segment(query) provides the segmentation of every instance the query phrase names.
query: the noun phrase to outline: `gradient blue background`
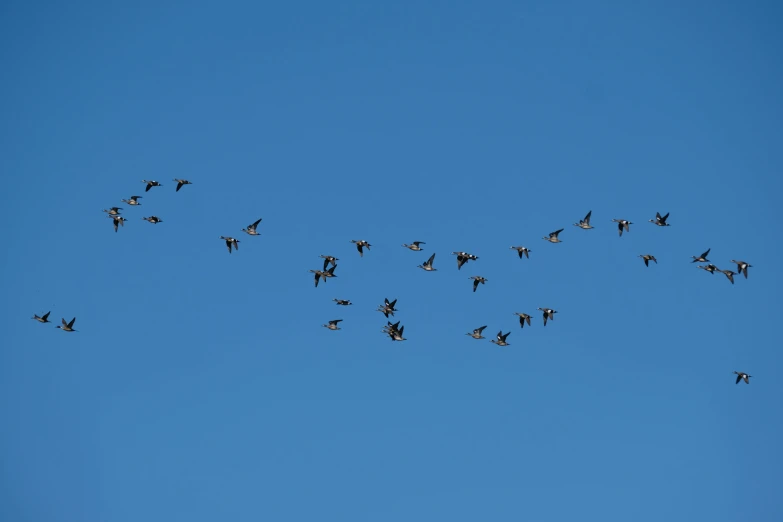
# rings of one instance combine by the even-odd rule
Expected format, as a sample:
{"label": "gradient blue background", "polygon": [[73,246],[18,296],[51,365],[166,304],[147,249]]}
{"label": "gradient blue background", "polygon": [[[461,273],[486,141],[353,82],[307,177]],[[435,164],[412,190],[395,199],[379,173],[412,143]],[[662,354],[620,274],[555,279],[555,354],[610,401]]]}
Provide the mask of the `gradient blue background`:
{"label": "gradient blue background", "polygon": [[[352,2],[9,2],[0,5],[0,169],[4,180],[0,373],[0,519],[10,522],[331,521],[782,521],[783,449],[779,213],[782,186],[781,4],[773,2]],[[754,265],[747,280],[707,274],[688,262],[707,248],[720,269],[741,258]],[[408,342],[394,343],[379,332],[387,320],[374,309],[385,297],[397,299]],[[312,288],[320,253],[339,256],[338,277]],[[486,323],[488,336],[511,330],[506,349],[463,335]],[[121,204],[130,222],[116,234],[101,209]],[[458,272],[452,250],[466,250],[481,257]],[[543,328],[538,306],[558,309],[555,322]],[[619,239],[612,218],[631,219],[631,232]],[[240,251],[229,255],[219,234],[239,237]],[[533,327],[519,330],[516,311],[535,313]],[[365,238],[374,246],[362,259],[349,240]],[[592,208],[594,231],[570,226]],[[77,333],[62,333],[53,326],[75,315]],[[657,228],[646,220],[669,211],[671,227]],[[261,216],[260,238],[238,231]],[[734,385],[734,369],[752,374],[751,385]],[[436,251],[434,274],[415,267]],[[520,261],[510,244],[531,247],[531,258]],[[50,309],[53,324],[41,325],[29,319]],[[425,240],[425,252],[410,252],[400,244]],[[563,226],[561,245],[540,238]],[[650,252],[660,261],[647,269],[637,255]],[[131,195],[144,196],[138,209],[119,203]],[[339,317],[343,330],[330,332],[320,325]],[[175,175],[195,183],[174,193]],[[471,274],[489,278],[474,295]],[[165,184],[144,194],[144,177]],[[140,219],[152,213],[165,220],[156,227]],[[337,307],[332,298],[352,299],[353,307]]]}

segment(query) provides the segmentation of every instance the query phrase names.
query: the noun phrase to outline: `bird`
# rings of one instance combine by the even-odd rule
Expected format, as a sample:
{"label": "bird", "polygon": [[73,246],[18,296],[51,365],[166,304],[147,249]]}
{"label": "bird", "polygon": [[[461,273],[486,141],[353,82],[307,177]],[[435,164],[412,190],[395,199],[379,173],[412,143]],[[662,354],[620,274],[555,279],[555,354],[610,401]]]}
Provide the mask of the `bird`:
{"label": "bird", "polygon": [[581,220],[577,223],[572,224],[583,229],[590,229],[594,228],[594,227],[590,225],[590,220],[592,211],[589,211],[583,220]]}
{"label": "bird", "polygon": [[621,237],[623,233],[623,228],[627,232],[631,231],[630,230],[630,225],[634,223],[631,222],[623,219],[614,219],[611,221],[619,223],[618,224],[619,236]]}
{"label": "bird", "polygon": [[427,243],[420,241],[415,241],[410,244],[402,244],[402,246],[407,248],[413,251],[419,251],[424,250],[418,245],[425,244]]}
{"label": "bird", "polygon": [[397,322],[393,324],[389,321],[387,321],[387,325],[382,328],[382,333],[389,334],[390,334],[390,332],[398,330],[401,321],[397,321]]}
{"label": "bird", "polygon": [[649,266],[649,261],[651,260],[655,262],[657,265],[657,261],[654,256],[649,254],[644,254],[646,255],[639,255],[638,257],[642,258],[644,260],[645,266]]}
{"label": "bird", "polygon": [[470,260],[476,260],[479,258],[472,254],[466,252],[460,251],[458,252],[454,252],[450,253],[457,256],[458,271],[466,263]]}
{"label": "bird", "polygon": [[122,208],[123,207],[118,207],[114,206],[116,207],[112,207],[109,209],[103,209],[103,213],[104,212],[108,213],[111,216],[115,216],[120,214],[120,212],[119,212]]}
{"label": "bird", "polygon": [[712,274],[716,271],[720,271],[720,269],[714,265],[713,264],[709,264],[705,266],[701,265],[697,266],[697,268],[706,270],[708,272]]}
{"label": "bird", "polygon": [[734,284],[734,277],[732,276],[736,275],[736,273],[730,270],[718,270],[721,272],[729,279],[732,284]]}
{"label": "bird", "polygon": [[61,329],[64,331],[72,332],[77,331],[73,329],[74,322],[75,324],[76,317],[74,317],[70,322],[66,322],[64,318],[62,318],[62,326],[58,325],[55,327]]}
{"label": "bird", "polygon": [[433,267],[433,262],[436,254],[434,253],[433,253],[428,260],[421,265],[418,265],[419,268],[421,268],[426,271],[436,271],[438,270]]}
{"label": "bird", "polygon": [[388,319],[389,315],[394,316],[394,312],[399,311],[395,307],[397,300],[397,298],[390,302],[387,297],[386,299],[385,297],[384,304],[379,306],[378,311],[382,312]]}
{"label": "bird", "polygon": [[738,268],[737,273],[742,273],[747,280],[748,275],[747,273],[747,269],[753,266],[743,261],[733,260],[731,260],[731,262],[737,264]]}
{"label": "bird", "polygon": [[538,310],[544,311],[543,312],[543,319],[544,325],[545,327],[547,323],[547,319],[554,320],[554,314],[558,312],[557,311],[552,309],[539,307]]}
{"label": "bird", "polygon": [[496,340],[491,338],[490,342],[491,342],[498,345],[499,346],[509,346],[510,344],[506,342],[506,339],[511,332],[510,331],[504,335],[501,329],[501,331],[498,332]]}
{"label": "bird", "polygon": [[520,327],[524,329],[524,325],[526,321],[529,326],[531,325],[531,316],[525,313],[517,313],[513,314],[519,316]]}
{"label": "bird", "polygon": [[476,292],[476,290],[479,284],[484,284],[488,280],[483,277],[479,276],[470,276],[472,277],[468,278],[473,280],[473,292]]}
{"label": "bird", "polygon": [[173,181],[177,182],[177,186],[176,187],[175,192],[178,192],[182,186],[189,184],[193,184],[189,181],[184,179],[180,179],[174,178]]}
{"label": "bird", "polygon": [[124,222],[127,220],[121,216],[111,216],[109,217],[113,217],[113,224],[115,232],[119,231],[118,230],[118,225],[125,227],[124,226]]}
{"label": "bird", "polygon": [[162,222],[164,221],[156,216],[151,216],[149,217],[143,217],[142,219],[147,221],[153,224],[156,224]]}
{"label": "bird", "polygon": [[403,336],[404,326],[400,326],[400,320],[393,324],[389,321],[387,321],[387,325],[382,329],[382,333],[389,335],[392,341],[402,341],[406,340]]}
{"label": "bird", "polygon": [[692,256],[693,260],[692,263],[699,262],[710,262],[707,258],[711,249],[712,248],[708,248],[707,251],[706,251],[699,256]]}
{"label": "bird", "polygon": [[126,203],[132,206],[138,206],[142,205],[137,200],[143,198],[140,196],[131,196],[130,199],[122,199],[122,202]]}
{"label": "bird", "polygon": [[557,243],[562,242],[558,237],[559,233],[561,233],[564,229],[563,230],[562,228],[554,232],[551,232],[548,237],[543,237],[542,239],[546,240],[552,243]]}
{"label": "bird", "polygon": [[337,305],[347,306],[352,304],[350,300],[337,299],[333,299],[333,301],[335,301]]}
{"label": "bird", "polygon": [[340,259],[337,258],[332,256],[326,255],[321,255],[320,257],[324,259],[323,271],[324,269],[325,271],[327,267],[330,262],[333,266],[336,266],[336,261]]}
{"label": "bird", "polygon": [[330,320],[327,324],[321,325],[331,330],[340,330],[341,328],[337,326],[337,322],[338,323],[342,321],[342,319],[337,319],[339,320]]}
{"label": "bird", "polygon": [[744,380],[746,384],[749,384],[749,380],[752,376],[746,373],[742,372],[734,371],[733,373],[737,375],[736,379],[735,384],[737,384],[742,380]]}
{"label": "bird", "polygon": [[39,317],[36,313],[35,313],[32,319],[36,320],[42,323],[49,323],[48,316],[50,315],[50,311],[45,314],[44,315]]}
{"label": "bird", "polygon": [[529,259],[529,255],[530,249],[527,248],[523,246],[511,246],[510,249],[516,250],[518,253],[519,258],[522,259],[523,255]]}
{"label": "bird", "polygon": [[151,187],[162,186],[159,182],[151,180],[142,180],[143,183],[146,183],[146,187],[145,192],[149,191]]}
{"label": "bird", "polygon": [[351,240],[352,243],[356,244],[357,248],[358,251],[361,257],[363,257],[363,247],[366,247],[369,252],[371,245],[371,244],[364,240]]}
{"label": "bird", "polygon": [[233,252],[232,251],[232,247],[233,245],[234,249],[238,251],[238,244],[240,241],[232,237],[220,236],[219,239],[224,240],[226,244],[229,253]]}
{"label": "bird", "polygon": [[669,213],[668,213],[663,216],[660,215],[660,213],[656,212],[656,216],[655,219],[653,219],[647,220],[650,222],[658,226],[670,226],[670,224],[666,223],[666,221],[669,215]]}
{"label": "bird", "polygon": [[483,330],[488,326],[485,325],[478,328],[474,329],[472,333],[466,333],[466,335],[470,336],[475,339],[485,339],[482,335]]}
{"label": "bird", "polygon": [[400,326],[399,329],[393,329],[388,332],[389,335],[392,341],[402,341],[407,340],[407,339],[403,337],[404,326]]}
{"label": "bird", "polygon": [[249,225],[248,225],[246,229],[241,230],[249,235],[260,235],[257,231],[256,229],[258,225],[262,220],[262,218],[259,218],[258,220],[253,223]]}
{"label": "bird", "polygon": [[334,274],[337,265],[335,265],[333,266],[327,270],[323,271],[323,274],[324,278],[338,277]]}
{"label": "bird", "polygon": [[315,287],[317,288],[320,279],[323,279],[325,283],[327,277],[324,271],[320,270],[310,270],[308,271],[315,274]]}

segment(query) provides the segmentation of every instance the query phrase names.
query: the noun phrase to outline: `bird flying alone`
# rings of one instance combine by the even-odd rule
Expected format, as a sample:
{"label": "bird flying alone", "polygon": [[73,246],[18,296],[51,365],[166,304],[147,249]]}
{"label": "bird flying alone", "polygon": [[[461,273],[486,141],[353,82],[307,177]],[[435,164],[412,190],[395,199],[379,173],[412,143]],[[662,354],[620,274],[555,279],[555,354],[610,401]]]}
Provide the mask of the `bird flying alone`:
{"label": "bird flying alone", "polygon": [[552,243],[557,243],[562,242],[558,237],[559,233],[561,233],[564,229],[563,230],[562,228],[554,232],[551,232],[548,237],[543,237],[542,239],[546,240]]}
{"label": "bird flying alone", "polygon": [[150,180],[143,180],[141,181],[147,185],[145,191],[146,192],[148,191],[153,187],[163,186],[158,181]]}
{"label": "bird flying alone", "polygon": [[475,339],[485,339],[482,335],[483,330],[488,326],[486,325],[485,325],[478,328],[474,329],[472,333],[466,333],[466,335],[470,336]]}
{"label": "bird flying alone", "polygon": [[748,275],[747,273],[747,269],[754,266],[743,261],[737,260],[731,260],[731,262],[737,264],[738,270],[737,269],[737,274],[742,273],[747,280]]}
{"label": "bird flying alone", "polygon": [[363,248],[367,248],[368,252],[370,250],[371,244],[364,240],[351,240],[352,243],[356,244],[360,257],[363,257]]}
{"label": "bird flying alone", "polygon": [[618,223],[618,227],[619,235],[621,238],[624,230],[627,232],[631,231],[630,230],[630,225],[634,223],[631,222],[623,219],[614,219],[611,221]]}
{"label": "bird flying alone", "polygon": [[572,224],[583,229],[590,229],[594,228],[594,227],[590,225],[590,220],[592,211],[589,211],[585,217],[577,223]]}
{"label": "bird flying alone", "polygon": [[515,313],[514,315],[520,316],[519,317],[520,327],[523,329],[526,321],[529,327],[531,324],[531,316],[525,313]]}
{"label": "bird flying alone", "polygon": [[478,259],[478,257],[472,254],[461,251],[458,252],[454,252],[450,253],[457,256],[458,271],[466,263],[470,260],[474,260],[474,261]]}
{"label": "bird flying alone", "polygon": [[487,280],[483,277],[479,276],[472,276],[469,278],[473,280],[473,292],[476,292],[476,290],[479,284],[485,284]]}
{"label": "bird flying alone", "polygon": [[173,181],[177,182],[177,186],[176,187],[175,192],[178,192],[184,185],[193,184],[189,181],[184,179],[180,179],[174,178]]}
{"label": "bird flying alone", "polygon": [[64,318],[62,318],[62,325],[57,325],[56,328],[63,329],[61,330],[69,332],[73,332],[77,331],[73,329],[73,326],[75,322],[76,318],[74,317],[70,322],[66,322]]}
{"label": "bird flying alone", "polygon": [[667,218],[669,217],[669,213],[668,213],[663,216],[662,217],[660,213],[656,212],[656,216],[655,219],[653,219],[647,220],[650,222],[658,226],[670,226],[670,224],[666,223]]}
{"label": "bird flying alone", "polygon": [[158,223],[163,222],[163,220],[156,216],[152,216],[148,217],[143,217],[142,219],[149,222],[153,224],[157,224]]}
{"label": "bird flying alone", "polygon": [[538,310],[541,310],[543,313],[543,318],[544,326],[546,326],[548,318],[550,320],[554,320],[554,314],[559,312],[555,310],[547,308],[543,308],[539,307]]}
{"label": "bird flying alone", "polygon": [[708,250],[703,253],[699,256],[692,256],[693,261],[692,262],[692,263],[699,262],[707,262],[708,264],[709,260],[707,258],[711,249],[712,248],[708,248]]}
{"label": "bird flying alone", "polygon": [[426,271],[436,271],[438,270],[433,267],[433,262],[435,257],[435,253],[433,253],[428,260],[421,265],[418,265],[419,268],[421,268]]}
{"label": "bird flying alone", "polygon": [[656,259],[653,255],[647,254],[643,254],[645,255],[639,255],[638,257],[642,258],[644,261],[645,266],[649,266],[649,261],[654,261],[657,265],[657,261]]}
{"label": "bird flying alone", "polygon": [[519,258],[522,259],[524,255],[525,257],[529,258],[529,253],[531,251],[527,248],[523,246],[511,246],[510,249],[516,250],[518,253]]}
{"label": "bird flying alone", "polygon": [[48,320],[49,314],[50,316],[50,311],[40,317],[36,314],[31,318],[35,320],[42,323],[47,323],[51,322]]}
{"label": "bird flying alone", "polygon": [[737,375],[736,379],[735,384],[739,384],[739,383],[742,379],[747,384],[749,384],[749,380],[752,376],[746,373],[742,372],[734,371],[733,373]]}
{"label": "bird flying alone", "polygon": [[331,330],[340,330],[341,328],[337,326],[338,323],[342,321],[342,319],[337,319],[339,320],[332,320],[327,323],[329,324],[327,324],[321,325]]}
{"label": "bird flying alone", "polygon": [[240,241],[232,237],[220,236],[219,239],[224,240],[226,244],[229,253],[233,252],[232,251],[232,245],[234,249],[238,251],[238,244]]}
{"label": "bird flying alone", "polygon": [[248,225],[246,229],[242,229],[241,231],[244,232],[249,235],[261,235],[257,232],[257,228],[258,224],[262,221],[262,218],[259,218],[258,220],[253,223],[249,225]]}
{"label": "bird flying alone", "polygon": [[511,334],[510,330],[507,334],[502,334],[502,330],[497,333],[496,339],[492,339],[489,341],[499,346],[508,346],[511,344],[506,342],[506,338]]}

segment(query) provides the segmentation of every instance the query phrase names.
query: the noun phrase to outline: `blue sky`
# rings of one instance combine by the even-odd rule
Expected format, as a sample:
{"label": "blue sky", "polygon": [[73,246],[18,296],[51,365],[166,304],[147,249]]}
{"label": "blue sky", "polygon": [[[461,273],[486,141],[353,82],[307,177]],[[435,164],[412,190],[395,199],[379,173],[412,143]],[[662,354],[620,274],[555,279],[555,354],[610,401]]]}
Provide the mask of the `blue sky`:
{"label": "blue sky", "polygon": [[[258,521],[524,520],[529,521],[782,520],[783,359],[779,347],[781,252],[775,229],[782,185],[781,7],[773,2],[463,2],[129,2],[9,2],[0,5],[0,170],[4,176],[0,375],[0,519],[17,522]],[[690,258],[706,250],[721,269],[742,258],[755,266],[735,283],[696,269]],[[379,332],[387,320],[374,308],[395,297],[408,341],[395,343]],[[314,288],[310,269],[320,268],[322,253],[340,257],[335,277]],[[129,223],[116,234],[101,209],[120,204]],[[480,256],[458,271],[452,252],[458,249]],[[241,250],[229,255],[219,235],[238,236]],[[632,220],[631,232],[619,239],[613,217]],[[349,240],[366,238],[373,246],[361,259]],[[559,310],[554,322],[543,327],[538,306]],[[656,211],[670,212],[670,228],[650,225]],[[511,331],[506,348],[488,342],[498,330]],[[59,331],[53,325],[76,316],[76,334]],[[534,314],[533,326],[520,329],[514,311]],[[735,369],[753,374],[750,385],[734,385]],[[572,227],[590,210],[595,230]],[[520,260],[509,245],[529,246],[531,259]],[[434,252],[436,273],[415,268]],[[260,217],[259,238],[239,232]],[[561,244],[546,243],[541,237],[561,227]],[[142,179],[160,180],[164,186],[144,193]],[[426,241],[423,253],[400,247],[415,240]],[[485,324],[486,341],[463,335]],[[320,327],[330,319],[344,319],[338,332]],[[646,252],[659,260],[647,269],[637,256]],[[29,320],[51,309],[52,325]],[[174,176],[194,182],[175,193]],[[472,274],[489,280],[473,294]],[[140,220],[151,213],[165,220],[156,226]],[[119,200],[142,194],[138,209]],[[351,307],[338,307],[332,298],[352,299]]]}

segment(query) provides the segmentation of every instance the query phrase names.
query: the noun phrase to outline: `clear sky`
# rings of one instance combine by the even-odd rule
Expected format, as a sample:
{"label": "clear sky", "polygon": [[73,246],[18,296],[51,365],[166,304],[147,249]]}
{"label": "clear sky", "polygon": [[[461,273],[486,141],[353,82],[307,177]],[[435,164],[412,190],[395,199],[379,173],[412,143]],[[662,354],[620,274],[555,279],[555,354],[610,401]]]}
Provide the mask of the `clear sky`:
{"label": "clear sky", "polygon": [[[783,186],[782,5],[774,2],[543,1],[245,2],[10,2],[0,4],[0,170],[4,181],[0,372],[0,520],[11,522],[416,521],[783,521],[783,356],[780,349],[781,283],[778,217]],[[387,320],[375,310],[385,297],[396,299],[407,342],[393,342],[379,331]],[[732,258],[752,263],[748,279],[710,275],[689,261],[708,248],[717,267],[736,270]],[[322,267],[321,253],[339,257],[336,276],[315,288],[310,270]],[[130,221],[116,233],[102,210],[115,204]],[[452,250],[480,256],[458,271]],[[240,250],[229,255],[220,234],[240,238]],[[613,217],[631,220],[631,231],[619,238]],[[651,225],[655,212],[670,213],[670,228]],[[592,209],[593,231],[571,226]],[[489,343],[498,330],[511,333],[506,348]],[[351,240],[367,239],[373,247],[360,258]],[[521,329],[514,311],[533,314],[533,326]],[[545,328],[538,306],[559,310]],[[735,370],[751,373],[750,385],[735,385]],[[416,268],[435,251],[435,273]],[[239,231],[260,217],[258,238]],[[484,324],[486,340],[474,340],[464,334]],[[75,334],[54,327],[76,316]],[[520,260],[511,245],[530,247],[530,258]],[[415,240],[426,242],[421,253],[400,247]],[[659,261],[647,268],[637,256],[648,252]],[[561,227],[560,245],[541,239]],[[175,193],[174,176],[194,182]],[[29,320],[51,310],[51,325]],[[472,293],[473,274],[489,280]],[[164,184],[145,193],[141,179]],[[136,209],[119,200],[143,195]],[[154,214],[164,221],[154,226],[140,218]],[[320,325],[342,318],[338,332]]]}

